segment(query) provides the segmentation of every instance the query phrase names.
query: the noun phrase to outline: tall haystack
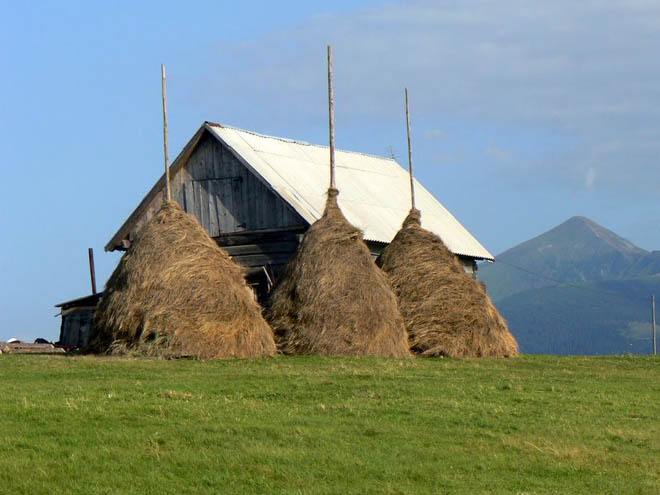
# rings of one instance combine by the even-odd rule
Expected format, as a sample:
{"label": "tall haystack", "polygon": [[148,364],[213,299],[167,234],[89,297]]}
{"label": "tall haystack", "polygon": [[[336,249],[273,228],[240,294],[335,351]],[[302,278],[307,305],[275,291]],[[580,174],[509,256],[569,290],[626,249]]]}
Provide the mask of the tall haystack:
{"label": "tall haystack", "polygon": [[276,351],[272,331],[262,316],[260,310],[244,280],[242,270],[206,233],[195,218],[181,210],[177,202],[165,201],[160,209],[142,228],[106,284],[106,289],[95,314],[96,337],[92,341],[91,350],[99,352],[127,349],[142,353],[170,356],[193,356],[203,358],[250,358],[274,355]]}
{"label": "tall haystack", "polygon": [[295,256],[287,267],[283,279],[274,291],[270,300],[267,316],[275,332],[276,340],[281,351],[287,354],[359,355],[398,357],[410,357],[405,330],[395,297],[386,276],[376,267],[362,238],[362,232],[347,221],[337,205],[337,189],[329,189],[324,215],[309,228]]}
{"label": "tall haystack", "polygon": [[303,354],[410,357],[404,325],[397,303],[386,276],[376,267],[364,242],[362,232],[347,221],[337,203],[338,192],[335,182],[334,102],[331,47],[327,46],[328,76],[330,184],[324,214],[308,230],[294,257],[287,265],[284,276],[271,295],[267,315],[274,330],[278,346],[285,354]]}
{"label": "tall haystack", "polygon": [[376,261],[388,275],[398,299],[409,337],[410,347],[414,354],[426,356],[475,357],[515,357],[518,353],[517,342],[509,331],[506,323],[492,303],[483,285],[466,273],[463,267],[438,236],[421,227],[419,210],[411,210],[404,222],[402,228]]}
{"label": "tall haystack", "polygon": [[411,209],[403,224],[401,229],[379,257],[377,263],[388,275],[398,299],[400,309],[404,319],[413,353],[424,356],[477,357],[512,357],[518,355],[518,347],[505,322],[492,303],[483,286],[467,274],[456,258],[437,235],[421,227],[421,212],[415,208],[415,200],[408,92],[406,87],[405,100],[411,203]]}

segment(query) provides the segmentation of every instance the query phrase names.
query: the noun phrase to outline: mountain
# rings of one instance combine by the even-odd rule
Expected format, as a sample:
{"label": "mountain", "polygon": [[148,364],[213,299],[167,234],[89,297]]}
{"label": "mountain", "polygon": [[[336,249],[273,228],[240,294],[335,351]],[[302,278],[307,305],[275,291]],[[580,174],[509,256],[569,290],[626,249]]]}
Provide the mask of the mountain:
{"label": "mountain", "polygon": [[584,217],[576,216],[543,234],[520,244],[498,255],[495,263],[484,263],[479,266],[479,278],[487,283],[491,297],[496,301],[527,290],[557,285],[557,281],[576,284],[604,280],[634,278],[660,273],[660,250],[649,253],[611,231]]}
{"label": "mountain", "polygon": [[518,245],[498,255],[494,264],[480,264],[478,277],[486,282],[488,291],[516,337],[523,353],[583,354],[646,353],[651,352],[650,293],[660,294],[660,251],[648,252],[585,217],[574,217],[545,233]]}

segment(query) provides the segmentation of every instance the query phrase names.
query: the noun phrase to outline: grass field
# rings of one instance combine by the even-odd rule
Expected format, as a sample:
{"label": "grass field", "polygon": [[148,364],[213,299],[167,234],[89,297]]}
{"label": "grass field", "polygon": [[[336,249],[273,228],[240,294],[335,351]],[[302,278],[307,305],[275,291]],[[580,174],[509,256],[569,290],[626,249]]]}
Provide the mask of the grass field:
{"label": "grass field", "polygon": [[129,360],[79,357],[2,355],[0,361],[0,493],[374,493],[660,493],[660,360],[649,357],[565,357],[527,356],[511,360],[433,360],[339,359],[304,357],[222,362]]}

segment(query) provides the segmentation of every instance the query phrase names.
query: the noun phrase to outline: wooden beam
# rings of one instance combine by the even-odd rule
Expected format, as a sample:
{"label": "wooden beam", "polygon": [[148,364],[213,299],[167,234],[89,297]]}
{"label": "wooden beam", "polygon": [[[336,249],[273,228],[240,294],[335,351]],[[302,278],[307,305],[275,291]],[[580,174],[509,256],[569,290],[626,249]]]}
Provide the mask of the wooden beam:
{"label": "wooden beam", "polygon": [[214,239],[220,247],[234,246],[238,246],[254,244],[275,243],[286,242],[298,242],[298,236],[306,231],[306,226],[284,229],[271,229],[256,231],[243,231],[231,234],[222,234]]}
{"label": "wooden beam", "polygon": [[223,249],[231,256],[238,256],[262,254],[294,253],[298,246],[298,241],[289,241],[287,242],[268,242],[257,244],[248,244],[232,246],[224,246]]}
{"label": "wooden beam", "polygon": [[266,254],[239,256],[232,257],[232,260],[240,265],[250,267],[272,265],[284,265],[295,255],[295,251],[291,253]]}
{"label": "wooden beam", "polygon": [[93,248],[89,247],[88,250],[89,265],[91,281],[92,290],[92,294],[95,295],[97,294],[95,271],[94,257]]}

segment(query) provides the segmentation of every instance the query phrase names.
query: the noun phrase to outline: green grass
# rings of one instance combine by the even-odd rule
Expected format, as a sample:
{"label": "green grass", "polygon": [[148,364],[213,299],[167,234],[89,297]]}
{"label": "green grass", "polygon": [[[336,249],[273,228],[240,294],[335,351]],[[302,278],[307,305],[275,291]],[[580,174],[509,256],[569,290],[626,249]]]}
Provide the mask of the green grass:
{"label": "green grass", "polygon": [[225,362],[161,361],[2,355],[0,361],[0,492],[14,493],[471,493],[660,493],[660,360],[649,357],[524,357],[512,360],[429,360],[339,359],[304,357]]}

